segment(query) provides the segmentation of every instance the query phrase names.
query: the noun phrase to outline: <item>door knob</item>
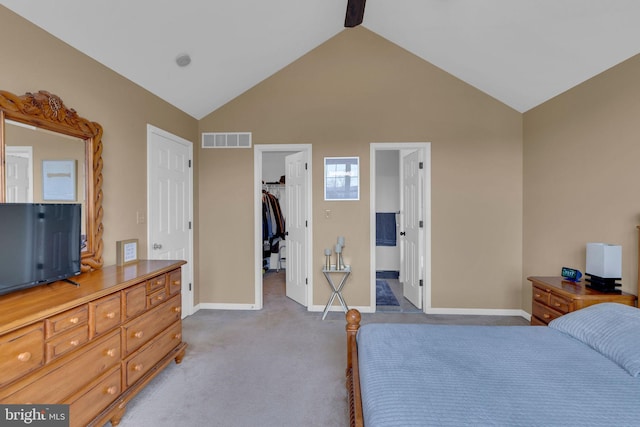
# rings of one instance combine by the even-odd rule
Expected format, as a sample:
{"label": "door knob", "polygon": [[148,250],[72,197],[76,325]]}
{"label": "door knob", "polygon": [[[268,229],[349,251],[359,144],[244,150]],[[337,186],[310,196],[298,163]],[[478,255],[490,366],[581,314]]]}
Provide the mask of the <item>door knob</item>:
{"label": "door knob", "polygon": [[156,250],[162,249],[162,244],[154,243],[153,245],[153,249]]}

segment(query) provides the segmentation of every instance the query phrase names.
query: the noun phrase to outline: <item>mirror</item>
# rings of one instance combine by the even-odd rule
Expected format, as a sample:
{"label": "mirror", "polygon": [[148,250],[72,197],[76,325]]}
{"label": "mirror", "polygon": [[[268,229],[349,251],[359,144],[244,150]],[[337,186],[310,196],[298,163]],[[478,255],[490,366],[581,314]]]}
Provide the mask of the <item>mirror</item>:
{"label": "mirror", "polygon": [[75,111],[66,107],[60,98],[45,91],[17,96],[5,91],[0,91],[0,202],[80,203],[84,212],[82,227],[82,272],[102,267],[103,229],[102,188],[102,127],[98,124],[79,117]]}

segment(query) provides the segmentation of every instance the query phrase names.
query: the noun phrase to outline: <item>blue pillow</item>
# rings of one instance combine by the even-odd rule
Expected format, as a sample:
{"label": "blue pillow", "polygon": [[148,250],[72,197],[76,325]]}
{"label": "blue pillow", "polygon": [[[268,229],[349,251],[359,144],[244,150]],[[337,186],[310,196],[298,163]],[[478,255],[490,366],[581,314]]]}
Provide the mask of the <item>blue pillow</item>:
{"label": "blue pillow", "polygon": [[634,307],[616,303],[600,303],[569,313],[550,322],[548,326],[571,336],[583,342],[618,364],[632,376],[637,377],[640,373],[640,309]]}

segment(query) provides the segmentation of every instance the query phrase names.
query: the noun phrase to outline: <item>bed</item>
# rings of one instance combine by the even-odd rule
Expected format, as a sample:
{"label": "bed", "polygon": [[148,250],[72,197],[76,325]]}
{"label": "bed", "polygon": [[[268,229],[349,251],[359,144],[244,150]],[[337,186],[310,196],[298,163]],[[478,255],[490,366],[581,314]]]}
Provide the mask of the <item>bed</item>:
{"label": "bed", "polygon": [[440,426],[623,426],[640,425],[640,309],[615,303],[601,303],[570,313],[552,321],[548,327],[532,326],[477,326],[373,323],[360,326],[360,312],[352,309],[347,314],[347,387],[351,426],[381,427]]}

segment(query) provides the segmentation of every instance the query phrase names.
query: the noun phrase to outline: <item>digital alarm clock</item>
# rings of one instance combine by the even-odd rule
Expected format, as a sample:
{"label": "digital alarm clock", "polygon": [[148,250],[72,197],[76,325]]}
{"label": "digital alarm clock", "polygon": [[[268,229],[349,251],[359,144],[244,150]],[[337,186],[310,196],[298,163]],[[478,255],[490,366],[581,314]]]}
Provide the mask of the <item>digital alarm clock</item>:
{"label": "digital alarm clock", "polygon": [[561,276],[566,279],[572,281],[578,281],[582,278],[582,273],[578,270],[566,267],[562,267]]}

